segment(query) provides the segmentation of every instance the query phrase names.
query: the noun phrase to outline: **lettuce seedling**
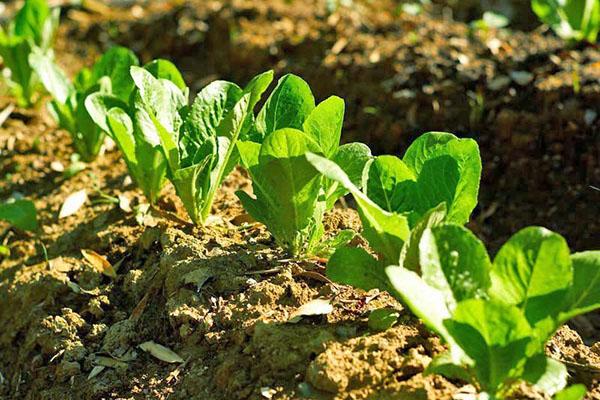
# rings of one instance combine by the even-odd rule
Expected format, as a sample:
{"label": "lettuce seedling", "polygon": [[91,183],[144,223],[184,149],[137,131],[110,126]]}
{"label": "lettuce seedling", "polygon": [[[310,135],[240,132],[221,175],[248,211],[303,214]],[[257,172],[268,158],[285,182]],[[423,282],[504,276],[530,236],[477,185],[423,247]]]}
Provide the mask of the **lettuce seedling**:
{"label": "lettuce seedling", "polygon": [[35,231],[39,228],[36,209],[34,203],[29,200],[22,199],[0,204],[0,219],[8,222],[15,228],[26,231]]}
{"label": "lettuce seedling", "polygon": [[[187,104],[188,90],[180,73],[171,62],[162,59],[153,61],[143,67],[150,74],[161,81],[164,86],[170,89],[169,95],[173,97],[156,99],[155,103],[145,104],[142,99],[141,91],[135,87],[127,103],[122,100],[114,94],[108,94],[100,92],[93,93],[86,98],[85,105],[90,116],[102,131],[107,132],[116,143],[122,153],[131,175],[151,204],[155,204],[166,181],[167,161],[162,149],[159,134],[149,114],[151,107],[162,110],[170,107],[171,112],[176,114],[178,109],[183,107]],[[131,76],[129,70],[126,74],[129,79],[122,75],[118,76],[119,82],[130,82]]]}
{"label": "lettuce seedling", "polygon": [[368,197],[386,211],[398,213],[406,213],[412,221],[417,221],[428,211],[442,203],[446,205],[448,221],[463,224],[468,222],[471,213],[476,205],[482,166],[477,143],[471,139],[460,139],[450,133],[438,132],[430,132],[422,135],[410,145],[402,159],[388,155],[380,156],[370,165],[364,186],[364,190]]}
{"label": "lettuce seedling", "polygon": [[246,132],[252,124],[250,116],[255,105],[272,80],[273,72],[269,71],[257,76],[243,89],[233,83],[225,81],[217,81],[213,82],[200,91],[191,106],[179,101],[182,97],[181,91],[168,80],[158,79],[145,69],[133,67],[131,72],[140,94],[140,101],[136,101],[136,107],[144,112],[152,122],[158,134],[162,148],[168,162],[168,176],[194,224],[204,224],[210,214],[214,197],[223,180],[237,163],[235,148],[238,138]]}
{"label": "lettuce seedling", "polygon": [[421,136],[408,148],[402,160],[393,156],[378,156],[369,164],[363,177],[363,193],[337,164],[314,154],[307,154],[307,160],[319,171],[330,180],[337,182],[354,196],[363,227],[363,233],[376,257],[361,248],[339,247],[329,260],[327,272],[329,277],[335,281],[356,286],[368,290],[375,288],[386,289],[385,266],[399,264],[418,270],[418,242],[423,231],[427,228],[445,222],[465,223],[476,205],[481,171],[481,162],[477,143],[470,139],[459,139],[450,133],[432,132]]}
{"label": "lettuce seedling", "polygon": [[279,245],[294,256],[302,253],[311,254],[316,250],[324,232],[322,221],[325,211],[332,208],[337,199],[347,193],[347,189],[334,180],[326,179],[304,158],[307,152],[317,153],[338,163],[356,184],[360,183],[365,165],[371,157],[367,146],[357,143],[339,145],[345,108],[343,100],[333,95],[316,106],[309,84],[292,74],[282,77],[257,116],[254,127],[247,136],[250,140],[238,142],[238,148],[242,164],[252,178],[254,197],[242,191],[237,193],[245,209],[254,219],[265,224]]}
{"label": "lettuce seedling", "polygon": [[509,239],[491,262],[483,244],[466,228],[453,224],[443,224],[425,229],[419,243],[420,275],[402,266],[388,266],[385,271],[391,288],[428,327],[440,335],[449,344],[449,351],[435,359],[428,368],[427,373],[437,373],[471,382],[491,398],[504,398],[512,393],[518,381],[526,381],[551,395],[563,389],[567,382],[567,370],[561,363],[544,355],[545,344],[560,326],[575,316],[600,308],[600,291],[596,283],[600,277],[600,250],[571,254],[565,240],[560,235],[539,227],[525,228]]}
{"label": "lettuce seedling", "polygon": [[9,87],[21,106],[29,106],[33,103],[36,86],[40,82],[29,62],[29,56],[35,51],[50,55],[52,54],[52,46],[59,21],[60,12],[58,8],[51,10],[45,0],[26,0],[24,5],[19,11],[6,29],[0,27],[0,55],[6,68],[10,71]]}
{"label": "lettuce seedling", "polygon": [[108,95],[112,95],[123,103],[127,103],[134,88],[134,83],[129,74],[129,68],[134,65],[138,66],[139,62],[132,50],[121,47],[113,47],[104,54],[95,64],[92,69],[84,68],[77,74],[72,83],[49,55],[36,51],[31,54],[29,60],[34,70],[40,78],[47,91],[53,96],[53,100],[49,103],[49,108],[60,127],[66,130],[70,133],[75,150],[86,163],[92,161],[97,157],[105,138],[105,132],[93,121],[86,108],[84,102],[88,95],[97,92]]}
{"label": "lettuce seedling", "polygon": [[531,5],[533,10],[537,15],[541,21],[548,25],[561,37],[566,40],[583,41],[587,41],[591,43],[595,43],[600,29],[600,2],[597,0],[532,0]]}

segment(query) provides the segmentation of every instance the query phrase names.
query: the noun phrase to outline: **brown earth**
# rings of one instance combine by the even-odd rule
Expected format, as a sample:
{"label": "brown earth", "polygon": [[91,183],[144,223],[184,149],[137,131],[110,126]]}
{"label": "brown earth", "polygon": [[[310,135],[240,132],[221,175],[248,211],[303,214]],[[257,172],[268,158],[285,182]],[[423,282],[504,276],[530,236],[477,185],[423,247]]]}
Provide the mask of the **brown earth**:
{"label": "brown earth", "polygon": [[[14,232],[0,222],[0,238],[11,248],[11,256],[0,262],[0,399],[97,399],[108,398],[163,399],[436,399],[469,398],[475,388],[436,376],[422,376],[423,369],[444,346],[387,293],[365,292],[328,282],[321,260],[289,261],[274,245],[266,230],[248,220],[233,192],[250,184],[240,171],[228,179],[216,202],[210,227],[193,228],[170,187],[158,207],[140,220],[105,199],[123,195],[135,206],[143,202],[141,195],[128,181],[126,169],[116,150],[108,145],[105,154],[77,175],[68,179],[51,168],[52,161],[70,166],[69,136],[56,128],[44,110],[15,110],[0,130],[0,199],[19,193],[35,201],[43,229],[38,235]],[[183,67],[193,92],[217,76],[244,82],[253,74],[274,66],[278,73],[290,71],[305,76],[320,98],[335,92],[347,101],[345,139],[366,141],[378,152],[400,152],[414,135],[431,129],[446,130],[478,139],[485,165],[480,205],[471,227],[494,249],[520,226],[539,223],[564,234],[574,249],[600,248],[600,193],[589,187],[600,182],[598,122],[589,112],[600,113],[600,51],[591,47],[570,50],[551,36],[535,33],[470,32],[465,24],[433,19],[425,15],[411,17],[380,11],[392,2],[378,1],[377,8],[355,1],[356,7],[327,14],[322,3],[273,1],[197,1],[176,5],[153,1],[149,8],[109,9],[99,14],[72,10],[61,31],[57,51],[60,63],[71,72],[90,62],[99,51],[117,40],[134,48],[143,58],[170,57]],[[573,382],[587,383],[591,398],[600,398],[600,347],[585,345],[576,331],[564,326],[548,346],[548,354],[567,363]],[[398,324],[386,332],[373,332],[366,323],[370,309],[390,307],[401,312]],[[85,188],[91,200],[77,214],[58,221],[58,211],[68,194]],[[327,233],[361,226],[353,210],[340,208],[328,216]],[[288,322],[299,307],[316,298],[326,299],[334,307],[331,313]],[[141,350],[138,345],[151,340],[173,350],[186,361],[181,364],[168,364]],[[109,278],[84,260],[80,249],[91,249],[105,257],[116,268],[117,278]],[[597,332],[597,317],[581,318],[575,326],[592,344]],[[525,387],[515,398],[544,398]]]}

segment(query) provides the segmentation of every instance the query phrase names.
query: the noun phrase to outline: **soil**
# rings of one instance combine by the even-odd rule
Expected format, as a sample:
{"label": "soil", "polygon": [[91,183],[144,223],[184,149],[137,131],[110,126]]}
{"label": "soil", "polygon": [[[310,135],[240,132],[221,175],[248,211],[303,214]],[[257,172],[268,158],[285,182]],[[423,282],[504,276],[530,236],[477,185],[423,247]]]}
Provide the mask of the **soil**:
{"label": "soil", "polygon": [[[134,207],[143,202],[113,144],[106,143],[104,154],[72,178],[56,171],[56,162],[70,166],[70,140],[41,107],[35,110],[15,110],[0,129],[0,201],[18,193],[35,201],[42,229],[38,235],[16,232],[0,222],[0,237],[12,253],[0,262],[0,398],[5,399],[401,399],[472,399],[476,388],[437,376],[423,376],[424,368],[445,346],[398,302],[385,292],[366,292],[329,282],[322,259],[292,261],[277,249],[267,231],[245,214],[233,192],[239,188],[250,190],[250,183],[241,170],[230,175],[215,203],[211,223],[203,228],[191,226],[172,188],[168,187],[157,208],[141,218],[105,199],[124,195]],[[193,92],[214,78],[224,78],[244,82],[257,72],[274,67],[278,73],[295,72],[307,79],[320,99],[335,92],[347,101],[344,139],[366,141],[378,153],[400,154],[413,137],[428,130],[443,130],[478,139],[485,168],[479,206],[471,226],[494,250],[523,225],[542,224],[565,235],[574,250],[600,248],[600,190],[600,120],[600,50],[589,45],[571,49],[547,32],[470,31],[468,25],[425,14],[414,17],[395,13],[396,2],[354,2],[354,6],[327,13],[324,1],[205,1],[155,2],[91,11],[69,9],[61,29],[56,50],[61,65],[71,72],[89,63],[105,48],[116,41],[132,47],[145,60],[166,56],[182,67]],[[548,346],[548,354],[567,363],[573,381],[587,384],[590,398],[600,398],[600,346],[595,345],[600,318],[593,314],[562,328]],[[370,310],[383,307],[395,308],[401,314],[397,325],[383,333],[371,330],[366,323]],[[340,206],[327,216],[327,234],[346,228],[361,229],[355,211]],[[59,209],[68,195],[84,188],[91,200],[73,216],[58,220]],[[333,312],[290,320],[301,306],[318,298],[330,302]],[[184,363],[168,363],[139,348],[148,340],[166,347],[182,358]],[[113,279],[84,259],[80,249],[91,249],[107,259],[117,272]],[[524,386],[514,398],[543,399],[542,395]],[[9,105],[9,98],[0,98],[0,110]]]}

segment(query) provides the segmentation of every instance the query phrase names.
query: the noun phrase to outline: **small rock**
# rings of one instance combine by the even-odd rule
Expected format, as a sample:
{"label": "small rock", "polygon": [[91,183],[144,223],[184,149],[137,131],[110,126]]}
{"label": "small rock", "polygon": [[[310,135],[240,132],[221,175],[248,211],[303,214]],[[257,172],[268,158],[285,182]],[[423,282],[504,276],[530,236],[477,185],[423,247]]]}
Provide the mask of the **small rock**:
{"label": "small rock", "polygon": [[511,78],[518,84],[522,86],[528,85],[533,79],[534,75],[526,71],[512,71],[510,74]]}

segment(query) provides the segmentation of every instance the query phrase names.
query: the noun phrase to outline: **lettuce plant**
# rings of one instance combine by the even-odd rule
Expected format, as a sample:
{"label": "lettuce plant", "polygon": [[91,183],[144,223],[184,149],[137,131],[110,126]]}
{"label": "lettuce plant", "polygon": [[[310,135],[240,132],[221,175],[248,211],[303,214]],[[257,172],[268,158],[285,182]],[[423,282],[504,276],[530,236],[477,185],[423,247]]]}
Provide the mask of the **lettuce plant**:
{"label": "lettuce plant", "polygon": [[242,164],[252,178],[253,186],[253,196],[241,191],[237,193],[245,209],[254,219],[265,224],[278,244],[292,255],[313,254],[324,232],[322,221],[325,211],[333,206],[336,200],[348,191],[336,181],[324,178],[304,157],[307,152],[317,153],[328,159],[335,160],[351,178],[354,183],[359,184],[366,164],[370,158],[370,151],[367,146],[357,143],[339,145],[345,108],[343,100],[333,95],[316,106],[309,84],[293,74],[282,77],[257,116],[254,127],[247,136],[249,140],[238,142],[238,148]]}
{"label": "lettuce plant", "polygon": [[243,135],[250,129],[252,120],[250,116],[255,105],[272,80],[273,72],[269,71],[257,76],[243,89],[233,83],[225,81],[212,82],[198,93],[192,105],[188,106],[180,89],[167,80],[158,79],[145,69],[132,67],[132,75],[140,94],[140,101],[136,103],[138,108],[144,112],[157,131],[160,143],[167,160],[168,176],[194,224],[204,224],[210,214],[214,197],[223,180],[237,163],[235,147],[239,137]]}
{"label": "lettuce plant", "polygon": [[38,79],[29,62],[29,56],[35,51],[50,55],[52,51],[52,46],[59,21],[60,10],[58,8],[51,10],[45,0],[26,0],[24,5],[19,11],[6,29],[0,27],[0,55],[6,68],[10,71],[9,87],[21,106],[30,106],[33,102]]}
{"label": "lettuce plant", "polygon": [[[161,110],[165,110],[169,107],[176,109],[183,107],[187,104],[188,90],[180,73],[172,63],[166,60],[155,60],[144,66],[144,70],[161,81],[163,86],[168,87],[173,97],[157,99],[155,103],[147,104],[143,101],[141,91],[135,87],[127,103],[115,95],[101,92],[92,93],[85,100],[85,106],[90,116],[100,129],[108,133],[118,146],[123,156],[132,177],[141,189],[150,203],[155,204],[166,181],[167,161],[162,149],[159,134],[149,114],[153,106]],[[130,82],[131,76],[127,71],[129,79],[122,75],[117,78],[121,82]]]}
{"label": "lettuce plant", "polygon": [[112,95],[123,103],[127,103],[134,88],[134,84],[129,73],[130,66],[140,64],[134,53],[128,49],[121,47],[113,47],[102,56],[91,69],[83,68],[71,82],[49,55],[39,52],[32,53],[29,58],[30,63],[48,92],[54,97],[48,107],[61,128],[65,129],[70,133],[75,151],[87,162],[93,161],[97,157],[105,138],[105,133],[91,118],[84,103],[88,95],[97,92],[108,95]]}
{"label": "lettuce plant", "polygon": [[418,239],[425,229],[443,222],[466,223],[477,202],[481,169],[481,160],[476,142],[470,139],[460,139],[449,133],[431,132],[422,135],[410,145],[402,159],[392,156],[379,156],[368,165],[363,177],[363,192],[359,189],[343,170],[334,162],[314,154],[307,154],[308,161],[327,178],[338,183],[354,196],[363,227],[363,233],[375,255],[370,254],[362,248],[339,247],[328,262],[328,276],[336,281],[361,287],[367,290],[377,287],[385,288],[384,266],[401,264],[417,270]]}
{"label": "lettuce plant", "polygon": [[591,43],[595,43],[600,29],[600,2],[597,0],[532,0],[531,4],[533,10],[542,21],[549,26],[561,37],[566,40],[587,41]]}
{"label": "lettuce plant", "polygon": [[[407,151],[402,161],[386,157],[372,162],[365,174],[364,193],[355,185],[338,165],[316,154],[306,153],[307,160],[327,178],[337,181],[353,195],[363,224],[363,233],[374,255],[361,248],[338,248],[328,262],[327,273],[333,280],[368,290],[375,288],[388,290],[403,300],[425,323],[448,343],[450,351],[434,360],[427,371],[465,380],[474,384],[483,392],[481,398],[503,398],[511,393],[516,382],[524,380],[553,395],[566,386],[566,369],[562,364],[544,355],[544,345],[560,325],[575,316],[600,307],[600,291],[595,289],[595,281],[600,275],[600,251],[571,254],[563,238],[545,229],[533,227],[521,231],[505,244],[492,263],[483,244],[469,231],[462,227],[475,207],[481,166],[476,145],[448,134],[428,133],[419,138]],[[581,387],[561,391],[557,398],[581,398]]]}
{"label": "lettuce plant", "polygon": [[427,326],[441,336],[449,344],[449,351],[435,359],[428,368],[427,373],[437,373],[471,382],[484,392],[483,398],[504,398],[511,393],[519,381],[526,381],[551,395],[563,389],[567,382],[567,370],[561,363],[544,355],[545,344],[560,326],[575,316],[600,308],[600,290],[596,284],[600,276],[600,250],[571,254],[564,238],[546,229],[538,227],[525,228],[509,239],[491,262],[483,244],[467,228],[454,224],[443,224],[425,229],[419,243],[420,275],[402,266],[390,266],[386,268],[389,286]]}

